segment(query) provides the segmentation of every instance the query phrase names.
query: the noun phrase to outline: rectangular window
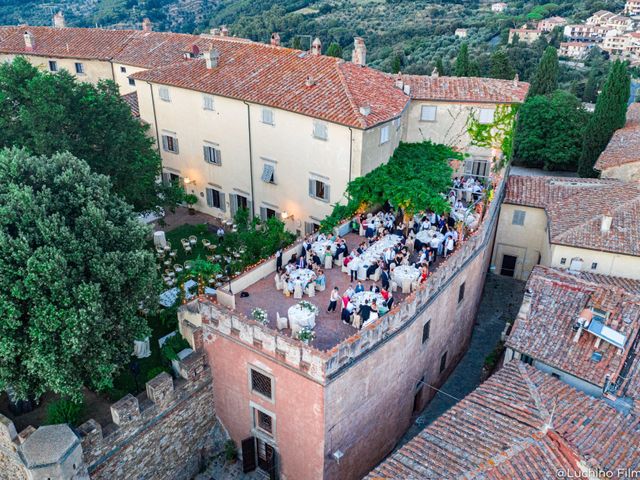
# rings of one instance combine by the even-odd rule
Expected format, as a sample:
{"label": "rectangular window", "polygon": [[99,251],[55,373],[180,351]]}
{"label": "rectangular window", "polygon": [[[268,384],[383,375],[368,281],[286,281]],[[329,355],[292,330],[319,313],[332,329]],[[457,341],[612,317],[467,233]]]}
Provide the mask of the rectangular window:
{"label": "rectangular window", "polygon": [[397,132],[399,130],[401,125],[401,121],[400,118],[397,118],[393,120],[393,124]]}
{"label": "rectangular window", "polygon": [[423,326],[422,338],[422,342],[423,344],[429,339],[430,333],[430,320],[427,320]]}
{"label": "rectangular window", "polygon": [[206,110],[213,111],[215,108],[214,101],[214,97],[210,95],[203,94],[202,98],[203,100],[203,109]]}
{"label": "rectangular window", "polygon": [[234,194],[233,197],[233,203],[234,207],[233,216],[239,210],[244,210],[248,209],[249,202],[247,197],[238,194]]}
{"label": "rectangular window", "polygon": [[266,207],[260,207],[260,220],[265,221],[270,218],[277,216],[277,212],[273,209]]}
{"label": "rectangular window", "polygon": [[490,171],[489,166],[489,162],[485,160],[466,159],[465,162],[465,169],[464,171],[465,175],[472,175],[481,177],[485,177],[489,176]]}
{"label": "rectangular window", "polygon": [[309,179],[309,195],[314,198],[324,201],[329,202],[330,198],[330,186],[324,182],[319,180],[313,179]]}
{"label": "rectangular window", "polygon": [[57,72],[58,70],[58,68],[57,61],[50,61],[48,62],[49,66],[49,70],[52,72]]}
{"label": "rectangular window", "polygon": [[85,73],[83,64],[79,62],[76,62],[75,64],[75,68],[76,74],[80,74],[81,75]]}
{"label": "rectangular window", "polygon": [[257,429],[273,437],[274,428],[275,424],[274,420],[272,416],[258,409],[254,408],[254,424]]}
{"label": "rectangular window", "polygon": [[527,355],[523,354],[521,354],[520,359],[523,363],[533,366],[533,358]]}
{"label": "rectangular window", "polygon": [[439,371],[441,374],[446,368],[447,354],[446,350],[442,355],[440,360],[440,364]]}
{"label": "rectangular window", "polygon": [[460,286],[459,288],[458,303],[462,302],[464,298],[465,290],[465,282],[463,282]]}
{"label": "rectangular window", "polygon": [[261,117],[261,119],[262,123],[270,125],[274,125],[274,115],[272,110],[267,108],[262,108]]}
{"label": "rectangular window", "polygon": [[436,121],[437,110],[437,106],[423,105],[421,108],[421,112],[420,119],[421,121],[434,122]]}
{"label": "rectangular window", "polygon": [[166,87],[163,86],[159,88],[159,95],[160,99],[166,102],[170,102],[170,96],[169,89]]}
{"label": "rectangular window", "polygon": [[173,153],[177,154],[179,152],[178,145],[178,139],[172,135],[162,134],[162,140],[163,150]]}
{"label": "rectangular window", "polygon": [[387,143],[389,140],[389,127],[388,125],[381,127],[380,134],[380,143],[381,145]]}
{"label": "rectangular window", "polygon": [[597,262],[593,262],[591,265],[591,269],[594,270],[596,270],[598,265]]}
{"label": "rectangular window", "polygon": [[164,186],[176,185],[181,184],[181,179],[179,175],[169,172],[163,172],[162,175],[162,182]]}
{"label": "rectangular window", "polygon": [[479,116],[478,120],[480,124],[489,124],[493,123],[494,119],[494,111],[493,109],[489,109],[481,108],[479,112]]}
{"label": "rectangular window", "polygon": [[221,165],[221,151],[217,148],[213,146],[207,145],[203,145],[203,154],[205,162],[215,165]]}
{"label": "rectangular window", "polygon": [[128,82],[130,86],[135,86],[135,79],[131,78],[128,78]]}
{"label": "rectangular window", "polygon": [[561,258],[560,263],[561,265],[565,265],[566,263],[566,259],[567,261],[566,257],[562,257],[564,258]]}
{"label": "rectangular window", "polygon": [[120,66],[120,72],[122,73],[126,73],[126,67],[124,66]]}
{"label": "rectangular window", "polygon": [[272,398],[273,382],[272,378],[252,368],[250,369],[251,381],[251,389],[253,393],[256,393],[271,400]]}
{"label": "rectangular window", "polygon": [[263,166],[263,170],[261,178],[264,182],[268,183],[275,184],[275,170],[273,165],[269,163],[265,163]]}
{"label": "rectangular window", "polygon": [[521,210],[514,210],[513,214],[512,223],[514,225],[524,226],[523,225],[525,220],[526,212]]}
{"label": "rectangular window", "polygon": [[220,209],[222,212],[226,211],[225,194],[213,188],[206,188],[206,193],[207,203],[208,207]]}
{"label": "rectangular window", "polygon": [[328,139],[327,125],[323,122],[318,121],[314,121],[313,124],[313,137],[317,139],[326,140]]}

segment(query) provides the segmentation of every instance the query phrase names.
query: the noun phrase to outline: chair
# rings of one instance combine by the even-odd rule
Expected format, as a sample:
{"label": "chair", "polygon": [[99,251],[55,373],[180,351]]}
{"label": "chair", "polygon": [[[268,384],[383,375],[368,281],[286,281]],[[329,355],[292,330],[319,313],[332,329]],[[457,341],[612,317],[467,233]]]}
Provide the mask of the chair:
{"label": "chair", "polygon": [[414,291],[418,289],[420,284],[418,280],[414,280],[411,285],[411,286]]}
{"label": "chair", "polygon": [[374,273],[369,277],[372,281],[377,282],[381,279],[380,278],[382,271],[380,267],[378,267]]}
{"label": "chair", "polygon": [[360,329],[362,325],[362,320],[361,316],[356,313],[354,313],[353,316],[353,320],[352,324],[356,329]]}
{"label": "chair", "polygon": [[192,266],[193,266],[193,262],[189,260],[188,260],[184,262],[184,269],[188,271],[191,270]]}
{"label": "chair", "polygon": [[360,267],[357,272],[357,279],[363,281],[364,281],[367,279],[366,272],[367,268],[363,267]]}
{"label": "chair", "polygon": [[407,294],[411,293],[411,281],[408,279],[404,279],[402,282],[402,292],[403,294]]}
{"label": "chair", "polygon": [[277,272],[274,277],[275,285],[276,290],[282,290],[283,288],[283,283],[279,274]]}
{"label": "chair", "polygon": [[331,255],[325,255],[324,262],[324,268],[327,269],[331,269],[333,266],[333,259]]}
{"label": "chair", "polygon": [[189,243],[193,246],[195,246],[197,243],[197,237],[195,235],[191,235],[190,237],[189,235]]}
{"label": "chair", "polygon": [[190,245],[186,245],[185,247],[184,245],[184,249],[186,253],[191,253],[192,251],[192,249]]}
{"label": "chair", "polygon": [[204,247],[207,248],[211,245],[211,242],[207,239],[202,239],[201,241]]}
{"label": "chair", "polygon": [[288,318],[286,317],[281,317],[277,311],[276,316],[276,322],[277,328],[278,330],[282,330],[288,328]]}
{"label": "chair", "polygon": [[289,289],[285,286],[283,289],[283,294],[284,292],[285,297],[290,297],[291,295],[291,293]]}
{"label": "chair", "polygon": [[334,260],[336,266],[338,266],[343,265],[344,255],[343,253],[340,253],[337,258],[337,259]]}
{"label": "chair", "polygon": [[171,250],[169,254],[169,255],[171,258],[175,258],[177,255],[177,251],[175,250]]}
{"label": "chair", "polygon": [[292,334],[292,338],[296,339],[298,338],[298,334],[301,329],[300,325],[294,322],[292,322],[290,326]]}
{"label": "chair", "polygon": [[315,284],[314,282],[310,282],[307,286],[305,290],[305,293],[310,297],[314,297],[315,295]]}
{"label": "chair", "polygon": [[392,280],[390,282],[390,288],[392,292],[397,292],[398,288],[398,283]]}
{"label": "chair", "polygon": [[294,293],[293,295],[294,299],[302,299],[303,295],[303,291],[302,286],[300,283],[296,283],[294,287]]}
{"label": "chair", "polygon": [[347,264],[345,266],[343,262],[342,264],[341,270],[343,273],[350,274],[350,270]]}
{"label": "chair", "polygon": [[173,267],[176,273],[179,273],[183,271],[184,270],[183,266],[179,264],[175,264]]}

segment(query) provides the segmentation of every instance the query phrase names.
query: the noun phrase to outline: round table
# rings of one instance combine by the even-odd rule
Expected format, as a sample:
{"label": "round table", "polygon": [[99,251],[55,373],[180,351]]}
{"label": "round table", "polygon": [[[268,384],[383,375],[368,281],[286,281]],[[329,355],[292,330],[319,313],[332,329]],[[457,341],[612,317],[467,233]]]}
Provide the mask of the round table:
{"label": "round table", "polygon": [[312,270],[308,269],[296,269],[289,274],[289,280],[293,282],[300,281],[303,287],[303,288],[309,283],[315,279],[316,275]]}
{"label": "round table", "polygon": [[350,299],[351,303],[355,306],[355,312],[359,308],[361,304],[364,304],[365,300],[369,300],[369,305],[371,305],[372,301],[376,299],[376,303],[379,307],[384,301],[384,297],[379,293],[375,293],[368,291],[363,291],[365,292],[360,292],[353,295]]}
{"label": "round table", "polygon": [[312,251],[317,254],[322,260],[327,253],[327,252],[331,253],[335,252],[334,242],[327,240],[322,241],[318,241],[314,242],[311,246]]}
{"label": "round table", "polygon": [[301,306],[300,304],[292,305],[288,310],[288,316],[290,325],[296,324],[300,327],[306,327],[312,329],[315,327],[315,321],[317,313]]}
{"label": "round table", "polygon": [[436,231],[430,230],[422,230],[416,235],[416,239],[420,241],[420,242],[424,244],[429,244],[433,248],[438,248],[443,241],[445,237],[440,233]]}
{"label": "round table", "polygon": [[414,282],[418,278],[420,274],[420,270],[412,266],[408,265],[402,265],[396,267],[391,273],[391,277],[398,285],[402,285],[403,283],[408,281],[410,283]]}
{"label": "round table", "polygon": [[467,225],[469,226],[473,224],[478,222],[479,215],[473,211],[469,212],[465,209],[459,209],[451,212],[451,216],[457,221],[461,221],[464,220]]}

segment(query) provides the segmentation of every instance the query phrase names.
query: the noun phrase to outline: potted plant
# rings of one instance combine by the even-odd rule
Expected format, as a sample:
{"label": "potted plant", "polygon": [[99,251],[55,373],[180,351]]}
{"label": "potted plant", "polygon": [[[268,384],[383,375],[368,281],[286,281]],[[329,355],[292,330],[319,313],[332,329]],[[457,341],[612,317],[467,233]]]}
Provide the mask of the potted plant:
{"label": "potted plant", "polygon": [[184,201],[188,206],[189,210],[189,214],[193,215],[195,212],[194,206],[198,201],[198,197],[194,194],[188,194],[184,196]]}
{"label": "potted plant", "polygon": [[315,332],[307,327],[303,327],[298,333],[298,339],[308,345],[315,337]]}
{"label": "potted plant", "polygon": [[268,324],[268,315],[266,311],[260,308],[256,308],[252,310],[252,318],[266,326],[267,322]]}

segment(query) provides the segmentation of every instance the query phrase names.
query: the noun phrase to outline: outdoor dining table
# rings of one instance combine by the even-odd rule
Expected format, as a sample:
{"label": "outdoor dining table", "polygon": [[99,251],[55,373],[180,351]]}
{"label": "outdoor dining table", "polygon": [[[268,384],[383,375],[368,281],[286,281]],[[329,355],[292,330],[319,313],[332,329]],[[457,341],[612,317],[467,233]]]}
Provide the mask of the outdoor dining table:
{"label": "outdoor dining table", "polygon": [[384,297],[380,293],[376,293],[369,291],[364,291],[355,294],[349,299],[354,306],[356,311],[367,299],[370,306],[374,299],[379,307],[384,303]]}
{"label": "outdoor dining table", "polygon": [[436,231],[432,230],[421,230],[416,236],[417,240],[424,244],[429,244],[433,248],[439,248],[440,244],[444,241],[444,235]]}
{"label": "outdoor dining table", "polygon": [[331,254],[335,253],[336,247],[334,242],[330,240],[325,240],[319,241],[314,242],[311,246],[312,251],[316,254],[322,259],[328,252]]}
{"label": "outdoor dining table", "polygon": [[391,277],[398,285],[402,285],[407,282],[410,284],[415,281],[420,276],[420,270],[410,265],[401,265],[394,268],[394,269],[391,273]]}
{"label": "outdoor dining table", "polygon": [[296,269],[289,274],[289,280],[294,282],[298,281],[302,283],[303,288],[310,282],[315,279],[316,275],[311,269]]}
{"label": "outdoor dining table", "polygon": [[311,329],[315,328],[315,323],[317,312],[303,306],[299,304],[295,304],[288,309],[288,316],[290,325],[298,325],[300,328],[305,327]]}

